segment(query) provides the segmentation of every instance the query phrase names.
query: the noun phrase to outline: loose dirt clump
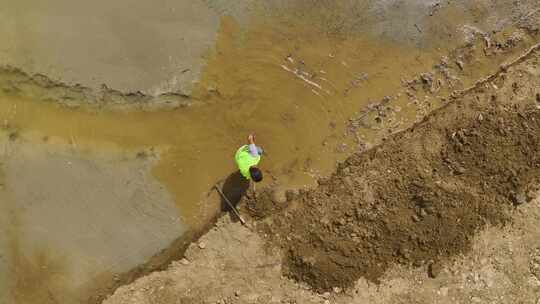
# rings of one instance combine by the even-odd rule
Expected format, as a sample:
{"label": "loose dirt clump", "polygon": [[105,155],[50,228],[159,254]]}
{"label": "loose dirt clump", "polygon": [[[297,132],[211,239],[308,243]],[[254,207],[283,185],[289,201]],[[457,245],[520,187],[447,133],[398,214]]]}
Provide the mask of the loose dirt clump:
{"label": "loose dirt clump", "polygon": [[[266,217],[270,214],[278,214],[285,209],[286,205],[285,203],[287,199],[284,194],[283,200],[277,197],[276,192],[282,192],[274,190],[272,191],[266,191],[262,192],[255,197],[253,192],[249,192],[248,196],[254,199],[247,199],[243,209],[249,213],[252,218],[257,219],[262,219]],[[259,204],[258,201],[265,201],[265,204]]]}
{"label": "loose dirt clump", "polygon": [[[283,249],[284,273],[288,276],[308,283],[317,291],[326,291],[336,287],[350,286],[361,277],[377,283],[389,267],[397,263],[415,266],[430,265],[430,276],[436,276],[445,258],[468,251],[474,233],[487,225],[503,225],[508,222],[513,206],[528,202],[531,185],[539,181],[534,179],[540,175],[540,110],[534,99],[537,81],[532,79],[529,87],[516,89],[510,80],[513,73],[526,77],[520,72],[510,72],[499,78],[498,87],[486,82],[465,97],[437,111],[409,130],[394,135],[383,144],[365,153],[353,155],[338,167],[337,173],[327,179],[320,180],[318,188],[300,194],[294,201],[294,207],[276,214],[273,209],[265,216],[257,206],[272,205],[270,194],[261,194],[257,197],[248,199],[249,210],[257,209],[256,218],[265,218],[258,225],[260,231],[271,236],[272,243]],[[536,56],[529,64],[539,66]]]}

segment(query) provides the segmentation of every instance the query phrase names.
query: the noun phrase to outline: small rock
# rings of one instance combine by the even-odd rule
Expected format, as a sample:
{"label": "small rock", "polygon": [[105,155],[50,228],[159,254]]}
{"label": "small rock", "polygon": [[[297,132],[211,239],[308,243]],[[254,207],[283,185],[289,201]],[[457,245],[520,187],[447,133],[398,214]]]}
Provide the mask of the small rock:
{"label": "small rock", "polygon": [[533,190],[529,190],[527,193],[527,201],[531,201],[536,199],[540,193],[540,192]]}
{"label": "small rock", "polygon": [[456,63],[460,69],[461,70],[465,69],[464,68],[464,63],[460,60],[456,60]]}
{"label": "small rock", "polygon": [[467,170],[463,167],[461,166],[457,166],[455,170],[455,172],[457,175],[461,175],[465,173],[466,173]]}
{"label": "small rock", "polygon": [[423,209],[427,214],[432,215],[436,213],[436,209],[432,206],[430,205],[426,206]]}
{"label": "small rock", "polygon": [[482,114],[479,114],[478,119],[478,121],[483,121],[483,119],[484,119]]}
{"label": "small rock", "polygon": [[281,204],[286,203],[287,201],[286,191],[284,189],[280,188],[275,188],[272,194],[272,199],[274,203]]}
{"label": "small rock", "polygon": [[415,214],[413,215],[412,216],[412,220],[415,222],[419,222],[421,220],[419,216]]}
{"label": "small rock", "polygon": [[237,298],[238,297],[240,296],[240,292],[239,291],[235,291],[234,294]]}
{"label": "small rock", "polygon": [[200,242],[199,241],[198,246],[200,249],[205,249],[206,248],[206,244],[204,242]]}
{"label": "small rock", "polygon": [[[188,265],[191,263],[185,258],[184,258],[180,260],[180,263],[183,265]],[[200,247],[200,244],[199,245]]]}
{"label": "small rock", "polygon": [[335,152],[338,153],[342,153],[346,152],[348,147],[346,143],[342,143],[337,146],[336,145]]}
{"label": "small rock", "polygon": [[430,73],[422,73],[420,76],[421,81],[425,84],[431,86],[433,83],[433,75]]}
{"label": "small rock", "polygon": [[443,56],[442,58],[441,56],[441,65],[444,66],[448,66],[449,62],[449,58],[447,56]]}
{"label": "small rock", "polygon": [[527,203],[527,197],[525,194],[521,193],[516,193],[518,194],[512,194],[512,196],[511,198],[515,206],[520,205]]}
{"label": "small rock", "polygon": [[354,183],[352,178],[348,176],[343,179],[343,181],[344,185],[350,189],[354,188]]}
{"label": "small rock", "polygon": [[14,131],[10,132],[8,136],[9,138],[9,140],[14,141],[18,139],[19,137],[19,133],[17,131]]}
{"label": "small rock", "polygon": [[287,201],[291,201],[297,198],[299,194],[299,191],[296,189],[290,189],[285,192],[285,193]]}
{"label": "small rock", "polygon": [[430,278],[435,278],[439,275],[441,271],[441,267],[440,264],[436,263],[431,263],[428,267],[428,274]]}

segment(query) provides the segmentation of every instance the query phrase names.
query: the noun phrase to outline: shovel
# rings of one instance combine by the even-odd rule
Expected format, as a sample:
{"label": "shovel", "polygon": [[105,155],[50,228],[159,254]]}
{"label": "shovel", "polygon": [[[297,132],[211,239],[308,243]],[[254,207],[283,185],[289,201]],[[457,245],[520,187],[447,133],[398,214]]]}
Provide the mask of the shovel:
{"label": "shovel", "polygon": [[242,225],[246,225],[246,223],[232,203],[229,200],[222,191],[216,184],[214,187],[220,195],[222,197],[233,212],[238,218],[240,221]]}

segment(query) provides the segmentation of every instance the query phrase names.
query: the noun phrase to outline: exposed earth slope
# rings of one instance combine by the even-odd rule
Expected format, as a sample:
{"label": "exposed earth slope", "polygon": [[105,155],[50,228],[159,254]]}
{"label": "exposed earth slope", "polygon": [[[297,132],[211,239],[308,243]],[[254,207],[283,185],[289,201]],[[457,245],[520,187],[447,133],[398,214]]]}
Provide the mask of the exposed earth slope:
{"label": "exposed earth slope", "polygon": [[168,270],[152,274],[117,290],[105,303],[362,303],[366,300],[375,303],[535,303],[540,295],[539,266],[539,244],[540,203],[537,197],[540,173],[540,57],[537,49],[511,67],[505,66],[493,76],[456,96],[454,100],[411,128],[390,137],[382,144],[366,152],[350,156],[331,177],[321,180],[316,189],[284,192],[279,190],[250,193],[243,203],[244,212],[253,216],[249,229],[224,217],[215,228],[188,249],[185,259],[172,264]]}

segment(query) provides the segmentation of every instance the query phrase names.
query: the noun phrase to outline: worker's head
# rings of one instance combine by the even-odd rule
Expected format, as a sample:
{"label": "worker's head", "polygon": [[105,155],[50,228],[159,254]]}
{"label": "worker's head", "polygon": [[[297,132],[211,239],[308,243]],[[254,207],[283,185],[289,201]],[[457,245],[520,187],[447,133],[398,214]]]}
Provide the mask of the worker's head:
{"label": "worker's head", "polygon": [[254,182],[258,182],[262,181],[263,177],[262,171],[256,167],[250,167],[249,171],[250,173],[251,178]]}

